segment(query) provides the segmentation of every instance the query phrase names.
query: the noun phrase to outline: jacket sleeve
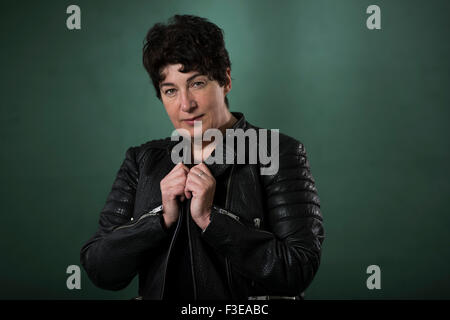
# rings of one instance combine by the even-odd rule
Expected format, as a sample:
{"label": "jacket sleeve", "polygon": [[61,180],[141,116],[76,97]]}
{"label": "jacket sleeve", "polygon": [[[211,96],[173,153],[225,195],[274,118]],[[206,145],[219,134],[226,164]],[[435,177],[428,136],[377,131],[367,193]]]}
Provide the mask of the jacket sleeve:
{"label": "jacket sleeve", "polygon": [[131,217],[133,216],[134,204],[139,174],[135,158],[135,147],[127,149],[125,159],[119,170],[100,216],[98,230],[83,246],[80,253],[80,260],[90,279],[98,287],[111,290],[119,290],[127,286],[138,272],[139,262],[145,252],[159,245],[169,237],[170,230],[165,229],[162,219],[162,214],[149,212],[132,221]]}
{"label": "jacket sleeve", "polygon": [[296,140],[292,139],[287,146],[280,150],[279,171],[274,175],[262,176],[265,193],[265,213],[261,215],[266,218],[265,231],[245,224],[231,217],[240,217],[240,212],[228,212],[222,208],[213,208],[210,218],[210,223],[203,233],[202,237],[219,252],[229,259],[235,269],[247,278],[252,280],[269,295],[287,295],[294,296],[299,295],[308,287],[317,271],[320,263],[321,248],[324,238],[324,232],[319,200],[314,180],[311,174],[304,146]]}

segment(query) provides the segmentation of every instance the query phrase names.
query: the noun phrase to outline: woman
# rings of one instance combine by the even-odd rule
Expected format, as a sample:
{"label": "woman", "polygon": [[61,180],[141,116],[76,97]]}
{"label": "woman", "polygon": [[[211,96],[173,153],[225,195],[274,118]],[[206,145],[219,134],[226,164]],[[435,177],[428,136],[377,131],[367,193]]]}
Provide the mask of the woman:
{"label": "woman", "polygon": [[[140,146],[129,148],[100,216],[99,229],[81,250],[81,262],[93,283],[102,288],[116,290],[126,287],[135,276],[139,274],[139,295],[145,299],[237,299],[300,298],[318,270],[324,234],[319,200],[303,144],[281,133],[276,143],[263,139],[258,129],[247,122],[243,114],[229,111],[227,95],[231,89],[231,65],[220,28],[203,18],[186,15],[175,15],[168,25],[157,24],[148,31],[143,53],[144,65],[175,129],[190,140],[192,147],[184,155],[191,155],[195,161],[173,162],[173,152],[178,144],[170,138],[150,141]],[[239,151],[217,137],[211,141],[198,139],[209,130],[215,130],[227,137],[232,132],[244,133],[252,132],[257,135],[257,143],[246,143],[245,151],[269,146],[272,156],[277,156],[278,168],[273,174],[261,174],[267,163],[249,161],[250,156],[239,162]],[[216,156],[223,161],[207,161]]]}

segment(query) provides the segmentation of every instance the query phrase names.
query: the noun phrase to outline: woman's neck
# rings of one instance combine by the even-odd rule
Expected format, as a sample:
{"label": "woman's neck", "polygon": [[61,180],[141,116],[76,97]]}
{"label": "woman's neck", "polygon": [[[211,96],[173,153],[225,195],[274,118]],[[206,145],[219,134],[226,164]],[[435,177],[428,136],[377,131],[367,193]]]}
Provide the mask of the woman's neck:
{"label": "woman's neck", "polygon": [[[213,140],[214,141],[203,141],[203,138],[202,140],[202,148],[195,148],[193,144],[192,147],[192,152],[193,158],[195,163],[199,163],[203,161],[208,158],[215,148],[217,144],[217,141]],[[234,127],[233,126],[237,121],[237,120],[230,112],[230,116],[228,119],[223,125],[218,128],[221,132],[224,137],[226,130],[227,129]],[[192,143],[194,143],[195,139],[194,139]]]}

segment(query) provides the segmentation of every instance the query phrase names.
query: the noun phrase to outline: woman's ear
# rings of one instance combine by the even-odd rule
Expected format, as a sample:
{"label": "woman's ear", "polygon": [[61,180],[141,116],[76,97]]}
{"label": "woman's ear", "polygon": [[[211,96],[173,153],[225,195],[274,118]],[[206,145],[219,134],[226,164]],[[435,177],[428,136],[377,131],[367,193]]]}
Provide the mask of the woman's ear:
{"label": "woman's ear", "polygon": [[230,90],[231,92],[232,84],[231,76],[231,72],[230,68],[227,68],[226,73],[226,83],[224,87],[225,91],[224,93],[227,94]]}

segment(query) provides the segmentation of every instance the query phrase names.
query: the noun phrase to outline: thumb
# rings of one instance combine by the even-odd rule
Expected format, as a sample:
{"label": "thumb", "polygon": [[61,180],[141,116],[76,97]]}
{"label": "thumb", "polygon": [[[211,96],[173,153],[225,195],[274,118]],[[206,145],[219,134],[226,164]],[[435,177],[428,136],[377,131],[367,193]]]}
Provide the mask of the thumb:
{"label": "thumb", "polygon": [[192,196],[191,192],[186,189],[188,188],[185,188],[184,193],[187,199],[190,199]]}

